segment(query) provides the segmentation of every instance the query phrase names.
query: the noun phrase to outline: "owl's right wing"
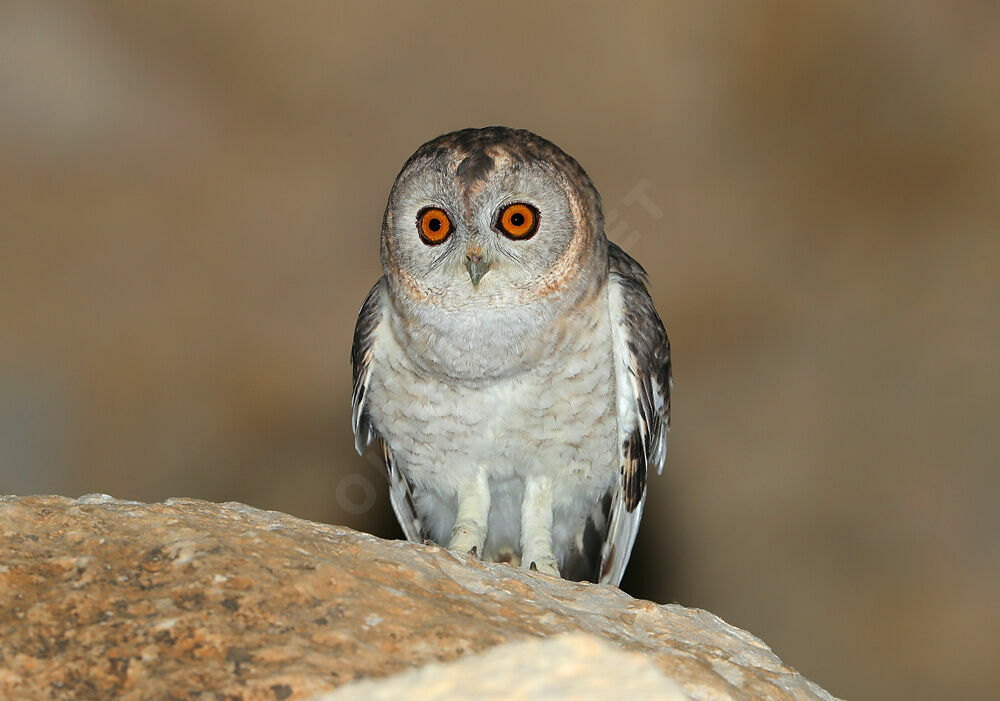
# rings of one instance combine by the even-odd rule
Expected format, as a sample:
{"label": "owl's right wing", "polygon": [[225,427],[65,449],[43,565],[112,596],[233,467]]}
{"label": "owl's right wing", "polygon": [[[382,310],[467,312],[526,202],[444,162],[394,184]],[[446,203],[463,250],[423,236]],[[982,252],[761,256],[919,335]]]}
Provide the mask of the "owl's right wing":
{"label": "owl's right wing", "polygon": [[612,493],[607,534],[601,549],[598,581],[618,584],[623,576],[637,533],[646,496],[646,479],[651,470],[661,472],[664,464],[670,418],[671,364],[669,340],[646,287],[647,277],[641,266],[616,245],[609,242],[609,307],[612,329],[617,395],[621,480]]}
{"label": "owl's right wing", "polygon": [[385,278],[383,277],[375,284],[362,305],[356,325],[351,356],[353,370],[352,421],[356,450],[362,456],[372,442],[377,442],[390,486],[390,503],[407,539],[414,542],[422,542],[422,525],[416,511],[410,488],[395,462],[387,443],[377,431],[367,410],[367,394],[373,372],[377,372],[377,338],[380,327],[384,322],[388,303]]}

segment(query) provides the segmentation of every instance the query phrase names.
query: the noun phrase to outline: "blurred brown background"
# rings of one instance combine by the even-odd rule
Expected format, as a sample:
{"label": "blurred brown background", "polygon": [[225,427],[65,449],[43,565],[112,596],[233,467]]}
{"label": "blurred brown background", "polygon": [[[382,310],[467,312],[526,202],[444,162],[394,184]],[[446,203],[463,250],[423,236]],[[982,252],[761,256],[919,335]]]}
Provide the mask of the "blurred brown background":
{"label": "blurred brown background", "polygon": [[764,638],[787,661],[840,697],[892,699],[987,698],[1000,682],[1000,371],[1000,88],[1000,8],[990,2],[705,3],[603,5],[197,2],[7,2],[0,14],[0,493],[98,493],[147,501],[178,495],[238,501],[397,537],[380,474],[353,451],[349,422],[349,347],[357,309],[379,270],[378,233],[387,191],[404,159],[423,141],[454,128],[499,124],[529,128],[558,143],[585,166],[603,194],[611,234],[645,265],[674,347],[674,426],[665,474],[654,480],[626,589],[634,595],[706,608]]}

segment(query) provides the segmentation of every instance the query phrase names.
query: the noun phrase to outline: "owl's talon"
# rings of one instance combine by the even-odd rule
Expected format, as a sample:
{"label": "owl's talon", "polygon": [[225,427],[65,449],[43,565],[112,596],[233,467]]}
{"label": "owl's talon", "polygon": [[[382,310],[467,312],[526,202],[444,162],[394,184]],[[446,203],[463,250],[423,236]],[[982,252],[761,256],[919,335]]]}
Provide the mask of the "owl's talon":
{"label": "owl's talon", "polygon": [[530,571],[557,577],[561,577],[557,560],[554,557],[543,555],[539,559],[530,561],[529,569]]}

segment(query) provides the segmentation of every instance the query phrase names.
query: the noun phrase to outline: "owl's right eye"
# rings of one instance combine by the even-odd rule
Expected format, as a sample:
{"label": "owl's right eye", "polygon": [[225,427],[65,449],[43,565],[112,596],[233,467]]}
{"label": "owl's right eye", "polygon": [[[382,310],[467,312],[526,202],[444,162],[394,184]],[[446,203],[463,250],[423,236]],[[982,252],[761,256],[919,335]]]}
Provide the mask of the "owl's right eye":
{"label": "owl's right eye", "polygon": [[436,245],[445,241],[452,231],[452,224],[446,212],[438,207],[426,207],[417,214],[417,227],[421,240],[428,245]]}

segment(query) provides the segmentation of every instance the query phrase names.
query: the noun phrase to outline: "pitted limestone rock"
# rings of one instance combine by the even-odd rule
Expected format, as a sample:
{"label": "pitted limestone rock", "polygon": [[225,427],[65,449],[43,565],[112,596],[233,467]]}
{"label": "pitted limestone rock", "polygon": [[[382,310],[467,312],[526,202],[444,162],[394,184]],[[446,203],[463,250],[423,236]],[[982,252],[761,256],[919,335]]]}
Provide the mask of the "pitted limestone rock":
{"label": "pitted limestone rock", "polygon": [[612,586],[575,583],[498,564],[487,564],[434,547],[384,540],[339,527],[314,523],[240,504],[174,499],[158,504],[126,502],[99,495],[73,500],[60,497],[0,497],[0,698],[175,698],[305,699],[361,679],[383,677],[485,651],[504,643],[584,632],[646,659],[692,698],[832,699],[830,695],[785,665],[760,640],[704,611],[635,600]]}

